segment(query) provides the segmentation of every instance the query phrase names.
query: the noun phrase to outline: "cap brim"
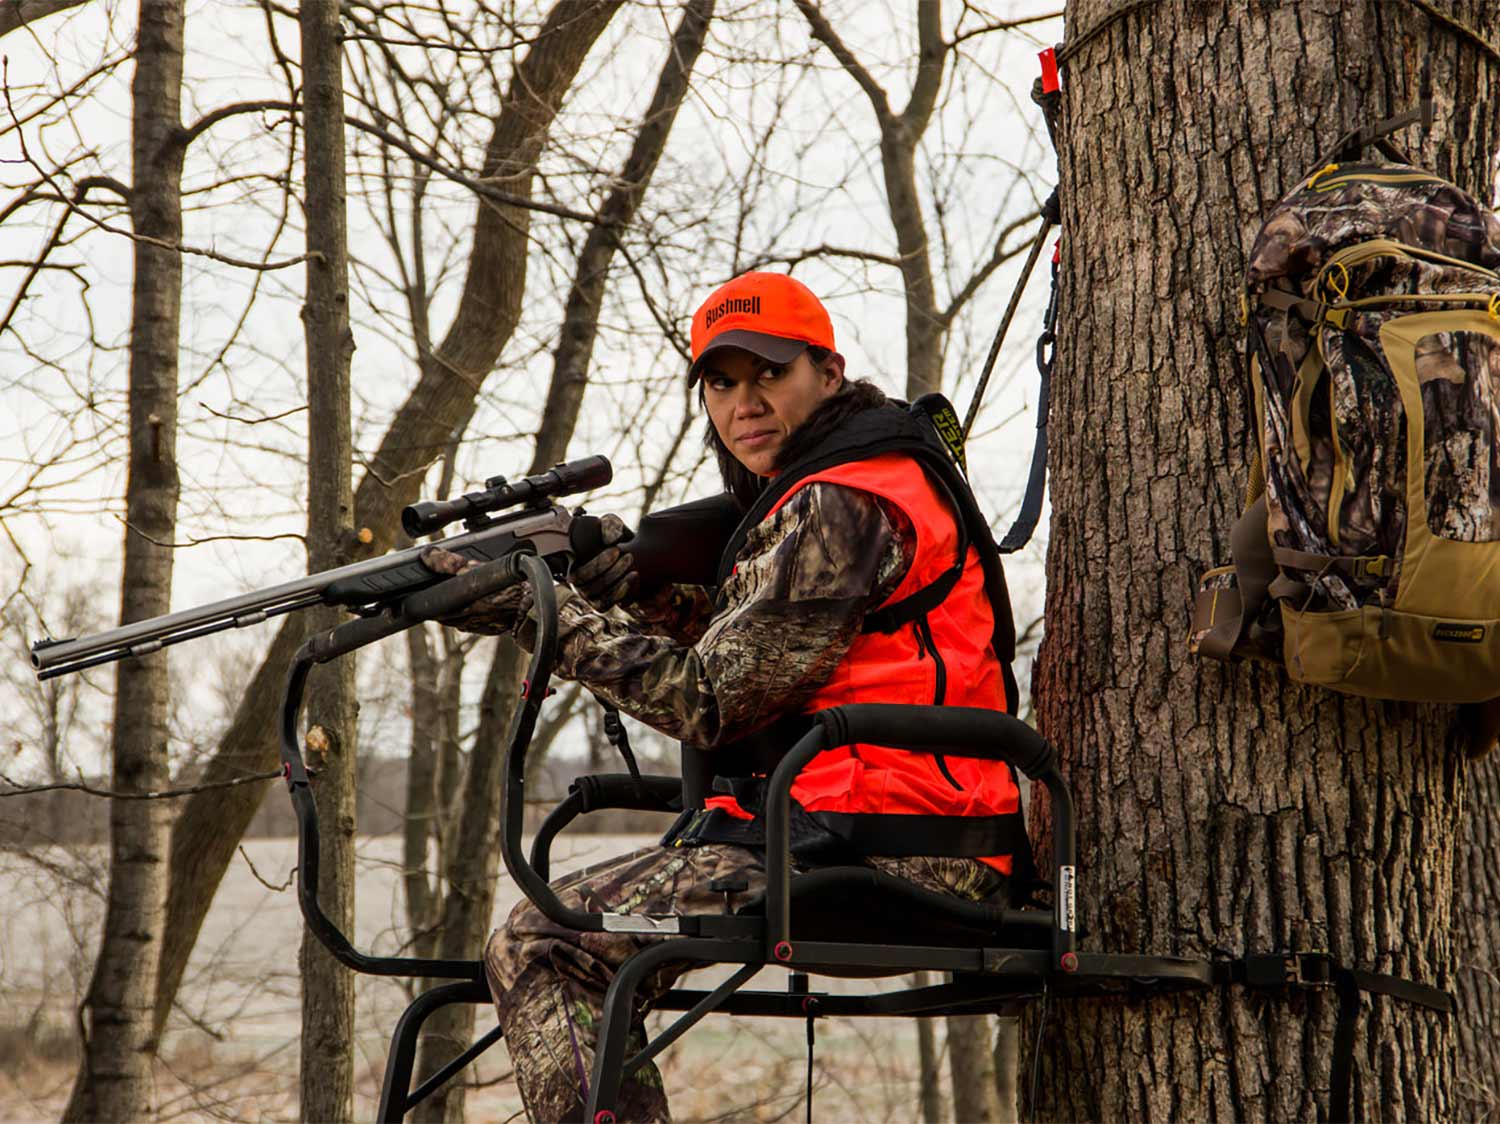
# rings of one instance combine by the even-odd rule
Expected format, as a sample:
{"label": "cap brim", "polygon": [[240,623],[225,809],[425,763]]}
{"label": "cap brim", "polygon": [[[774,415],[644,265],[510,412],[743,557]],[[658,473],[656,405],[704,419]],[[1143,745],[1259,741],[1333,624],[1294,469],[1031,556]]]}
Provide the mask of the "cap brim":
{"label": "cap brim", "polygon": [[738,348],[778,364],[788,364],[811,345],[804,341],[745,330],[731,330],[721,333],[708,343],[688,371],[688,382],[694,382],[701,372],[705,361],[713,352],[728,348]]}

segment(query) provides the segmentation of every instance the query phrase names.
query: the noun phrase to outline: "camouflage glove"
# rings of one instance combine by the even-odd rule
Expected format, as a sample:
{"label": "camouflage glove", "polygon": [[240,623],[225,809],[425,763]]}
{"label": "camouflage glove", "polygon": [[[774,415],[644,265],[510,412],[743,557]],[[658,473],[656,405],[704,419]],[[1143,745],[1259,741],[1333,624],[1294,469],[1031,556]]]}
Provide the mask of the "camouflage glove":
{"label": "camouflage glove", "polygon": [[599,608],[607,608],[633,600],[640,581],[633,556],[619,548],[618,544],[629,540],[634,533],[616,514],[606,514],[600,518],[600,529],[605,548],[592,558],[572,570],[568,580],[589,602]]}
{"label": "camouflage glove", "polygon": [[[465,631],[490,635],[513,634],[525,619],[532,605],[532,597],[529,584],[523,582],[472,602],[458,613],[440,619],[440,623]],[[435,573],[454,576],[477,567],[480,563],[436,546],[423,549],[419,557],[422,564]]]}

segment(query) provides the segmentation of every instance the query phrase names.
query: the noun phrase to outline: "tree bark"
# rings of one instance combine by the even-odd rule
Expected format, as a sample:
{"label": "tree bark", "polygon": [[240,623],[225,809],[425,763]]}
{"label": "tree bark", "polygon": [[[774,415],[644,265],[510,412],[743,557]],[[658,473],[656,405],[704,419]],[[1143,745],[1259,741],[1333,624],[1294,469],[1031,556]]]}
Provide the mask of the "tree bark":
{"label": "tree bark", "polygon": [[[1364,701],[1297,686],[1275,671],[1190,662],[1183,642],[1195,579],[1226,552],[1253,442],[1239,357],[1238,309],[1246,247],[1264,212],[1306,172],[1317,151],[1349,129],[1413,105],[1422,65],[1431,63],[1440,120],[1417,156],[1468,186],[1484,183],[1497,138],[1496,69],[1470,41],[1411,5],[1158,2],[1143,10],[1098,0],[1073,0],[1066,10],[1071,42],[1084,44],[1065,69],[1061,171],[1064,234],[1058,356],[1052,396],[1053,507],[1045,638],[1034,674],[1041,730],[1058,746],[1077,801],[1080,927],[1089,950],[1206,956],[1323,948],[1347,965],[1448,986],[1451,876],[1464,765],[1447,738],[1448,709]],[[1044,1029],[1036,1119],[1326,1119],[1335,999],[1322,991],[1260,997],[1232,988],[1138,1002],[1054,1002]],[[1454,1113],[1451,1021],[1423,1008],[1366,996],[1354,1051],[1353,1111],[1357,1119],[1441,1119]],[[1494,39],[1500,12],[1477,2],[1444,7]]]}
{"label": "tree bark", "polygon": [[411,690],[411,732],[407,765],[402,872],[406,911],[411,934],[411,956],[431,957],[435,948],[438,893],[427,874],[429,844],[436,827],[437,738],[439,721],[438,664],[432,653],[427,627],[421,623],[405,632]]}
{"label": "tree bark", "polygon": [[[397,412],[355,494],[354,527],[371,531],[363,554],[375,554],[391,548],[401,507],[415,499],[427,467],[452,432],[466,423],[480,387],[516,327],[527,269],[529,211],[480,201],[465,289],[453,322],[438,352],[423,363],[419,382]],[[538,155],[560,103],[588,51],[621,1],[559,0],[517,71],[498,111],[485,162],[485,174],[511,193],[530,195]],[[167,931],[155,1004],[155,1028],[160,1034],[211,900],[265,791],[239,786],[200,793],[189,799],[173,829]],[[205,773],[204,782],[221,781],[274,767],[277,760],[276,717],[286,667],[306,633],[306,624],[294,614],[283,623]]]}
{"label": "tree bark", "polygon": [[[350,369],[354,344],[349,318],[343,78],[338,6],[326,3],[303,3],[299,9],[306,181],[307,291],[302,313],[306,347],[308,404],[308,566],[314,574],[354,561]],[[356,723],[355,659],[351,656],[318,666],[309,677],[307,700],[307,757],[318,773],[312,786],[319,819],[319,904],[332,923],[346,934],[353,933],[355,897],[354,860]],[[310,929],[304,927],[300,953],[302,984],[300,1107],[305,1120],[342,1121],[353,1117],[354,1056],[353,1051],[354,992],[352,971],[338,963]],[[329,605],[309,611],[308,626],[314,632],[337,627],[346,613]]]}
{"label": "tree bark", "polygon": [[[943,1117],[943,1098],[941,1084],[941,1072],[936,1044],[935,1026],[930,1019],[917,1019],[919,1073],[918,1077],[919,1117],[923,1124],[941,1124]],[[933,974],[926,972],[916,972],[912,981],[914,989],[929,986],[933,981]]]}
{"label": "tree bark", "polygon": [[1455,1080],[1456,1119],[1480,1121],[1500,1118],[1500,871],[1496,870],[1495,859],[1500,838],[1500,753],[1493,753],[1471,767],[1468,779],[1462,842],[1458,850],[1457,893],[1453,939],[1454,989],[1458,1005]]}
{"label": "tree bark", "polygon": [[[141,0],[132,93],[132,161],[131,220],[135,235],[129,379],[129,460],[120,620],[123,625],[169,612],[179,483],[176,455],[178,356],[181,297],[181,184],[183,151],[173,138],[180,126],[184,15],[181,0]],[[152,1006],[163,927],[163,904],[167,878],[168,806],[159,800],[113,800],[110,807],[110,871],[108,900],[100,951],[80,1015],[84,1036],[82,1062],[63,1118],[69,1121],[138,1119],[151,1115]],[[160,652],[118,664],[111,746],[114,791],[142,792],[165,788],[169,779],[169,680],[166,654]]]}

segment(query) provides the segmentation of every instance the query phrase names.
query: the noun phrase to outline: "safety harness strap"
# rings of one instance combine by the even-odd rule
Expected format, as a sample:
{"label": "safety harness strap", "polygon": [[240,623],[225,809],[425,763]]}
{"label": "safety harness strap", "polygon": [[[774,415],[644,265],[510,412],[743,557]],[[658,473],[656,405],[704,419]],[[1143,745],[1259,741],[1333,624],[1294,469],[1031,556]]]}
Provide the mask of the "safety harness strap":
{"label": "safety harness strap", "polygon": [[1360,1012],[1359,992],[1382,995],[1450,1015],[1457,1009],[1453,996],[1444,990],[1396,976],[1344,967],[1326,953],[1256,954],[1239,959],[1213,962],[1213,977],[1220,984],[1236,983],[1264,990],[1332,987],[1339,1002],[1331,1061],[1329,1115],[1330,1124],[1352,1120],[1351,1098],[1354,1043]]}
{"label": "safety harness strap", "polygon": [[1339,1005],[1331,1066],[1329,1111],[1331,1123],[1352,1121],[1352,1069],[1354,1042],[1360,1013],[1359,992],[1380,994],[1449,1015],[1457,1009],[1452,995],[1439,989],[1403,978],[1355,969],[1338,968],[1334,971],[1333,982]]}

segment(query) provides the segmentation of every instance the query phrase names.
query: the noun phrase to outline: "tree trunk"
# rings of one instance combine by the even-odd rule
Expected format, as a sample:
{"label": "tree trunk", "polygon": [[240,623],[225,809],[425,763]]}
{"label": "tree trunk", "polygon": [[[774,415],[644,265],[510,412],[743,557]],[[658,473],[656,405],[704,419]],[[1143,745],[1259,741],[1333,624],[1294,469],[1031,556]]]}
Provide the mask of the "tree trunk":
{"label": "tree trunk", "polygon": [[880,131],[880,153],[888,213],[897,245],[896,265],[900,273],[906,300],[906,397],[911,400],[942,388],[943,347],[954,310],[938,311],[928,238],[916,181],[917,149],[938,102],[949,46],[943,42],[941,0],[920,0],[915,4],[918,45],[911,96],[905,109],[897,115],[892,109],[886,92],[846,45],[813,0],[795,0],[816,38],[825,45],[868,98]]}
{"label": "tree trunk", "polygon": [[[479,389],[514,330],[524,292],[528,250],[529,211],[481,201],[465,288],[454,320],[442,345],[397,413],[355,495],[354,526],[371,532],[363,554],[389,550],[397,530],[399,508],[414,500],[428,464],[471,413]],[[517,71],[500,107],[486,155],[485,174],[510,193],[529,197],[536,161],[558,107],[588,51],[621,1],[559,0]],[[188,800],[172,832],[172,876],[168,895],[167,928],[172,940],[165,945],[154,1007],[157,1034],[164,1024],[209,905],[265,790],[255,785],[200,792]],[[272,769],[278,760],[277,715],[286,668],[306,634],[306,623],[293,613],[280,628],[203,777],[207,783]]]}
{"label": "tree trunk", "polygon": [[987,1015],[971,1016],[948,1016],[945,1020],[947,1031],[947,1045],[953,1093],[954,1119],[962,1124],[993,1123],[1001,1119],[993,1053],[992,1021]]}
{"label": "tree trunk", "polygon": [[439,736],[438,664],[431,651],[427,626],[420,624],[405,632],[411,690],[411,732],[407,765],[405,808],[403,823],[403,884],[407,917],[411,935],[411,956],[428,957],[433,956],[438,892],[429,879],[427,868],[430,841],[436,829],[437,740]]}
{"label": "tree trunk", "polygon": [[[1034,672],[1041,730],[1058,746],[1077,801],[1080,927],[1088,950],[1196,956],[1327,948],[1341,963],[1446,987],[1454,849],[1464,767],[1445,743],[1447,709],[1366,702],[1294,685],[1276,671],[1190,662],[1183,642],[1196,578],[1225,554],[1251,451],[1237,324],[1246,245],[1265,210],[1303,175],[1319,150],[1353,127],[1412,105],[1422,65],[1431,63],[1440,120],[1421,156],[1468,185],[1483,183],[1497,136],[1496,70],[1469,41],[1412,5],[1162,1],[1146,10],[1099,0],[1072,0],[1066,17],[1079,53],[1065,69],[1061,177],[1064,236],[1058,358],[1052,396],[1053,508],[1045,640]],[[1041,1048],[1037,1119],[1326,1119],[1335,999],[1325,991],[1259,997],[1230,988],[1139,1002],[1052,1002]],[[1439,1119],[1454,1113],[1451,1022],[1431,1010],[1365,996],[1354,1052],[1353,1112],[1360,1119]],[[1500,12],[1475,0],[1456,12],[1494,40]]]}
{"label": "tree trunk", "polygon": [[623,234],[633,220],[661,156],[705,40],[715,0],[687,0],[676,29],[652,99],[636,135],[631,152],[580,253],[568,296],[543,418],[547,419],[539,438],[530,473],[542,472],[565,457],[584,393],[609,269]]}
{"label": "tree trunk", "polygon": [[995,1070],[995,1083],[999,1108],[997,1119],[1002,1124],[1015,1124],[1019,1119],[1018,1113],[1019,1049],[1019,1019],[1009,1015],[1002,1015],[997,1019],[998,1027],[993,1049],[993,1063]]}
{"label": "tree trunk", "polygon": [[[458,818],[444,848],[444,883],[446,890],[437,924],[435,955],[441,958],[472,959],[480,955],[491,924],[500,860],[498,845],[500,789],[505,741],[526,657],[514,643],[504,639],[497,645],[480,704],[480,720],[462,789]],[[426,1022],[420,1047],[415,1088],[469,1046],[473,1036],[476,1009],[467,1003],[440,1008]],[[457,1078],[413,1109],[412,1120],[423,1123],[462,1120],[465,1086]]]}
{"label": "tree trunk", "polygon": [[1458,1004],[1455,1082],[1456,1119],[1479,1121],[1500,1119],[1500,871],[1496,870],[1495,859],[1500,838],[1500,753],[1494,752],[1471,767],[1467,785],[1462,842],[1458,850],[1457,903],[1453,935],[1454,989]]}
{"label": "tree trunk", "polygon": [[[917,1019],[919,1074],[919,1107],[921,1124],[941,1124],[943,1117],[943,1100],[941,1086],[941,1072],[935,1038],[935,1023],[929,1019]],[[912,985],[916,988],[930,986],[933,981],[932,973],[918,972],[913,975]]]}
{"label": "tree trunk", "polygon": [[[183,150],[178,142],[183,54],[183,7],[179,0],[141,0],[133,91],[131,220],[135,235],[129,382],[129,463],[120,622],[124,624],[169,612],[179,479],[176,457],[178,357],[181,292],[181,183]],[[160,800],[113,800],[110,807],[110,871],[108,900],[100,951],[79,1018],[84,1030],[83,1055],[64,1120],[136,1120],[151,1115],[152,1006],[162,934],[168,836],[168,805]],[[169,684],[167,656],[160,652],[118,664],[112,737],[113,790],[141,793],[166,787],[169,777]]]}
{"label": "tree trunk", "polygon": [[[305,141],[307,249],[306,297],[302,312],[308,377],[308,565],[313,573],[346,565],[354,560],[350,368],[354,344],[349,318],[342,56],[337,5],[312,3],[299,7]],[[308,679],[307,709],[309,763],[318,769],[313,791],[319,819],[319,905],[335,926],[346,934],[353,933],[355,896],[354,861],[356,721],[355,659],[351,656],[318,666]],[[354,992],[352,971],[337,962],[310,929],[304,928],[301,947],[302,1001],[300,1107],[303,1120],[346,1121],[353,1117],[354,1047]],[[309,612],[309,628],[316,632],[336,627],[346,614],[330,605]]]}
{"label": "tree trunk", "polygon": [[[607,198],[581,252],[570,289],[531,472],[541,471],[565,456],[583,397],[608,270],[624,228],[631,222],[658,163],[706,37],[715,0],[687,0],[654,93],[616,187]],[[490,926],[496,873],[495,834],[498,824],[500,739],[509,722],[521,662],[505,652],[514,646],[502,643],[486,688],[486,719],[493,710],[499,725],[489,733],[491,743],[476,737],[455,829],[443,848],[447,890],[440,923],[439,955],[449,959],[480,956]],[[464,1004],[439,1011],[429,1018],[418,1058],[417,1083],[424,1081],[469,1046],[474,1023],[474,1009]],[[416,1108],[413,1119],[424,1124],[462,1120],[464,1086],[457,1080]],[[534,744],[532,764],[541,759],[541,747]],[[487,840],[484,851],[474,849],[478,840]]]}

